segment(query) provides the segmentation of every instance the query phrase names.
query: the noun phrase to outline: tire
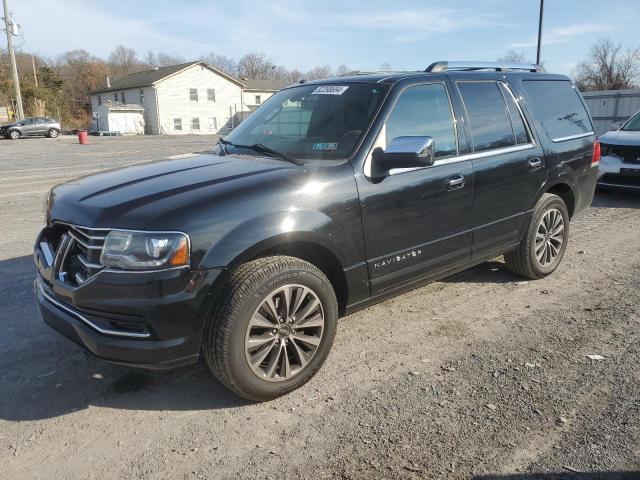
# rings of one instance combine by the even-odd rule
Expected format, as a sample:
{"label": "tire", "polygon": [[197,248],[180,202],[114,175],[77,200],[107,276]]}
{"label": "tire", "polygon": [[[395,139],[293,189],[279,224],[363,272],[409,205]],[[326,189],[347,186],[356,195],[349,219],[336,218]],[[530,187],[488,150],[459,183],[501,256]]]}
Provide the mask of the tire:
{"label": "tire", "polygon": [[9,139],[16,140],[20,138],[21,137],[21,133],[17,130],[12,130],[7,133],[7,138]]}
{"label": "tire", "polygon": [[[565,252],[569,237],[569,216],[567,208],[562,198],[556,195],[545,193],[537,203],[525,237],[517,249],[504,255],[507,268],[514,273],[520,276],[532,279],[540,279],[552,273],[559,265]],[[555,222],[559,222],[557,226],[553,226]],[[557,231],[562,234],[553,234]],[[549,230],[548,225],[552,225]]]}
{"label": "tire", "polygon": [[56,138],[58,137],[60,133],[59,130],[55,129],[56,128],[53,128],[49,129],[46,136],[49,138]]}
{"label": "tire", "polygon": [[[285,256],[273,256],[255,260],[242,265],[234,271],[225,286],[221,289],[205,326],[202,351],[206,364],[220,382],[240,397],[255,402],[267,401],[284,395],[302,386],[316,374],[328,356],[336,333],[338,309],[335,293],[329,280],[316,266],[297,258]],[[290,305],[291,315],[281,323],[273,319],[284,312],[284,305]],[[274,309],[268,309],[268,298],[273,299]],[[318,345],[306,344],[306,340],[312,340]],[[255,347],[255,342],[264,342],[263,346]],[[292,301],[286,302],[286,291]],[[323,318],[323,326],[317,326]],[[265,328],[263,319],[269,322]]]}

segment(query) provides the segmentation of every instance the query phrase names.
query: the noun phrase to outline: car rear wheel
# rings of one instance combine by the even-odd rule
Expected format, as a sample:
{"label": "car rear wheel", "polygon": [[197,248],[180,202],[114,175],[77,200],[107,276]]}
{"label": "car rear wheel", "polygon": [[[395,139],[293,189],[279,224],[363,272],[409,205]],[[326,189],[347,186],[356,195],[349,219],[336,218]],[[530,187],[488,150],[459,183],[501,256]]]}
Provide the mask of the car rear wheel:
{"label": "car rear wheel", "polygon": [[8,132],[7,137],[13,140],[15,140],[19,139],[21,135],[19,131],[17,130],[10,130],[12,131]]}
{"label": "car rear wheel", "polygon": [[302,386],[316,374],[327,357],[335,337],[338,311],[335,293],[327,277],[312,264],[293,257],[278,256],[264,258],[249,262],[238,268],[221,291],[205,328],[203,351],[205,361],[217,379],[239,396],[252,401],[266,401],[286,394]]}
{"label": "car rear wheel", "polygon": [[50,128],[47,133],[47,137],[51,138],[55,138],[58,137],[60,132],[56,129],[54,128]]}
{"label": "car rear wheel", "polygon": [[551,194],[544,194],[537,203],[526,235],[517,250],[505,254],[504,256],[507,267],[513,272],[521,276],[533,279],[540,279],[552,273],[560,264],[567,246],[569,231],[569,215],[565,204],[561,197]]}

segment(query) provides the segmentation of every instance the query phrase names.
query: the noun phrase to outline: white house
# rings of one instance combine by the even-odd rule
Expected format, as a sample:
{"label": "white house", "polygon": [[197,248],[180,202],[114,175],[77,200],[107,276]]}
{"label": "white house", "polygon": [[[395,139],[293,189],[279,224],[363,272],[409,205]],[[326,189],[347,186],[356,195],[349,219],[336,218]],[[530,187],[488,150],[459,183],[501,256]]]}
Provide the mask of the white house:
{"label": "white house", "polygon": [[112,81],[104,88],[91,92],[91,103],[94,116],[99,116],[102,104],[117,105],[135,104],[144,107],[144,116],[145,134],[206,134],[223,133],[234,127],[243,116],[243,112],[250,112],[275,92],[286,86],[287,82],[282,81],[237,79],[201,61],[197,61],[134,73]]}

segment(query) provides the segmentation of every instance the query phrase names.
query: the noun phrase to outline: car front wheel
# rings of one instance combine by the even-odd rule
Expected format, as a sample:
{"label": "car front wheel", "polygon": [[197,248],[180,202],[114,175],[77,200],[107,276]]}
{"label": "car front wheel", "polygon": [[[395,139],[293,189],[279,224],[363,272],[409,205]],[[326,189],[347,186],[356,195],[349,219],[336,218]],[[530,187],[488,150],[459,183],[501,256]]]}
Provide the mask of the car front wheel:
{"label": "car front wheel", "polygon": [[21,135],[19,131],[15,130],[11,130],[7,135],[9,139],[15,140],[19,139]]}
{"label": "car front wheel", "polygon": [[220,293],[206,326],[203,342],[203,352],[206,363],[218,380],[241,397],[254,401],[266,401],[286,394],[304,385],[318,372],[327,357],[335,337],[338,311],[335,293],[327,277],[317,268],[309,263],[294,257],[276,256],[251,261],[238,268]]}
{"label": "car front wheel", "polygon": [[51,138],[55,138],[58,137],[60,132],[56,129],[52,128],[53,129],[49,129],[47,133],[47,137]]}

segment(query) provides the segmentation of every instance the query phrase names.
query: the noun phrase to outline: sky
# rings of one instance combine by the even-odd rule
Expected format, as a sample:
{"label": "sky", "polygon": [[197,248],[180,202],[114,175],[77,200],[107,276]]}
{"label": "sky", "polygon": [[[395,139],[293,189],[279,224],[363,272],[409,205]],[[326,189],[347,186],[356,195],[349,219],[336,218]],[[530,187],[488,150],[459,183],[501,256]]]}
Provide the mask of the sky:
{"label": "sky", "polygon": [[[193,59],[212,52],[237,59],[249,51],[263,52],[277,64],[305,71],[317,65],[346,65],[353,69],[372,70],[385,63],[397,70],[421,70],[436,60],[472,60],[493,61],[510,49],[525,53],[528,59],[535,61],[539,0],[331,0],[317,1],[295,0],[139,0],[8,0],[14,21],[21,25],[23,36],[17,42],[24,50],[52,58],[66,51],[81,48],[105,59],[118,43],[133,48],[142,56],[149,50]],[[640,0],[545,0],[542,58],[548,71],[570,74],[576,64],[585,59],[590,45],[599,38],[608,37],[626,47],[640,47]]]}

